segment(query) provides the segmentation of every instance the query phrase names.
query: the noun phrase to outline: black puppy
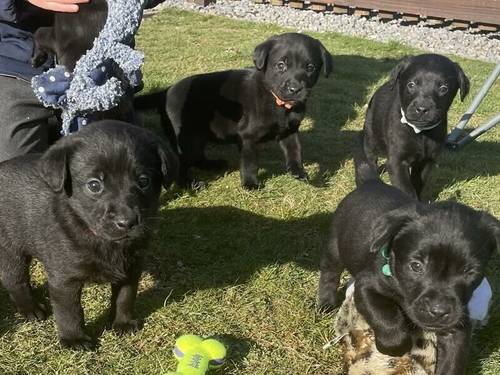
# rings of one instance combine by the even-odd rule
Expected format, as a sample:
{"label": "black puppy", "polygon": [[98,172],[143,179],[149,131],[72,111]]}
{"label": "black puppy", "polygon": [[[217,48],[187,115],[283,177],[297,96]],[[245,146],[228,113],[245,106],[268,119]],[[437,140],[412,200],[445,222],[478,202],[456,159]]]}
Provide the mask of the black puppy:
{"label": "black puppy", "polygon": [[444,144],[447,131],[447,112],[459,88],[462,102],[469,90],[469,81],[459,65],[442,56],[433,53],[405,58],[392,70],[389,81],[377,90],[369,103],[364,126],[364,150],[372,167],[376,169],[378,156],[387,157],[387,165],[392,184],[411,196],[419,197],[431,168]]}
{"label": "black puppy", "polygon": [[322,308],[332,308],[340,303],[337,290],[340,276],[345,267],[355,279],[355,305],[374,331],[377,349],[384,354],[400,357],[411,349],[411,329],[423,329],[436,332],[438,345],[437,375],[465,374],[467,362],[470,332],[467,304],[474,290],[481,282],[490,256],[500,243],[500,222],[490,215],[453,202],[424,204],[379,180],[376,171],[365,163],[360,163],[357,171],[359,186],[340,203],[335,213],[328,248],[322,260],[319,293],[319,303]]}
{"label": "black puppy", "polygon": [[54,22],[53,26],[40,28],[35,32],[33,40],[34,46],[33,51],[32,64],[36,67],[42,65],[51,55],[57,57],[58,64],[65,66],[68,71],[73,71],[76,63],[83,54],[88,50],[92,48],[94,40],[98,35],[102,29],[107,19],[107,0],[92,0],[91,2],[79,5],[80,10],[76,13],[56,12],[54,15]]}
{"label": "black puppy", "polygon": [[[59,65],[64,65],[67,71],[73,71],[77,62],[93,45],[95,39],[99,34],[106,22],[108,9],[106,0],[93,0],[88,3],[79,4],[80,9],[77,13],[58,12],[54,14],[53,26],[40,28],[35,32],[33,40],[33,48],[32,65],[36,67],[40,66],[50,57],[55,56]],[[92,114],[89,119],[93,121],[105,119],[121,120],[136,123],[133,105],[133,89],[127,84],[122,71],[118,68],[112,70],[114,75],[118,77],[122,83],[122,88],[125,93],[117,106],[109,110]],[[132,47],[135,43],[132,38],[129,43]]]}
{"label": "black puppy", "polygon": [[182,185],[193,185],[188,169],[195,167],[209,169],[226,167],[225,160],[206,160],[203,150],[209,139],[239,143],[241,151],[241,161],[240,174],[243,187],[253,189],[258,187],[257,173],[258,169],[257,151],[259,143],[273,139],[277,140],[282,148],[286,159],[287,170],[294,176],[300,179],[307,178],[302,162],[298,128],[305,114],[305,105],[311,89],[317,81],[321,71],[328,77],[332,69],[332,60],[330,54],[319,41],[306,35],[295,33],[289,33],[271,37],[256,47],[253,56],[256,69],[231,70],[191,76],[180,81],[169,88],[167,92],[136,98],[136,107],[145,109],[155,103],[156,98],[163,96],[163,101],[160,105],[164,112],[166,107],[165,120],[170,123],[166,125],[171,141],[177,146],[181,162],[180,176]]}
{"label": "black puppy", "polygon": [[29,265],[32,258],[38,259],[43,265],[48,277],[49,292],[61,343],[65,347],[89,349],[94,342],[84,332],[84,318],[80,300],[82,288],[85,282],[112,283],[112,316],[114,329],[123,332],[137,329],[137,323],[132,317],[143,254],[148,242],[148,232],[159,203],[159,196],[162,184],[167,188],[176,177],[177,161],[175,153],[161,146],[149,131],[119,121],[101,121],[88,126],[79,132],[61,139],[41,156],[37,155],[22,156],[0,164],[0,182],[3,187],[0,197],[1,216],[0,221],[0,279],[20,313],[29,320],[46,318],[46,311],[32,296],[29,275]]}

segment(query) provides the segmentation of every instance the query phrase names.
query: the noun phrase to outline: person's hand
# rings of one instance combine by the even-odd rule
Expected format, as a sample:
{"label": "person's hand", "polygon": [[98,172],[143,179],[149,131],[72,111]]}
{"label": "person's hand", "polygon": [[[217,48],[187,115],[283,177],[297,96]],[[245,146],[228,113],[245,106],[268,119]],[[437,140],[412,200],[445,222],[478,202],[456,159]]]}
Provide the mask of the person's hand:
{"label": "person's hand", "polygon": [[78,12],[79,8],[78,4],[84,3],[88,3],[90,0],[27,0],[32,4],[38,7],[48,10],[60,12]]}

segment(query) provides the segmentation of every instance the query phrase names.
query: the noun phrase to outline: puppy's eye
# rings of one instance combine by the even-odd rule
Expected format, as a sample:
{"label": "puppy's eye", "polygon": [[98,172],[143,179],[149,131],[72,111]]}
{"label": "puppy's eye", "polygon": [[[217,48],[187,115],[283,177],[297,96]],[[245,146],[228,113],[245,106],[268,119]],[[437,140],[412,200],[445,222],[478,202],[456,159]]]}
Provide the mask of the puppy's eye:
{"label": "puppy's eye", "polygon": [[448,91],[448,86],[444,85],[441,85],[439,88],[439,93],[442,94],[442,95],[447,93]]}
{"label": "puppy's eye", "polygon": [[306,67],[306,71],[310,73],[313,72],[314,72],[315,68],[316,67],[312,64],[308,64]]}
{"label": "puppy's eye", "polygon": [[423,264],[417,261],[412,261],[414,262],[410,262],[409,266],[412,271],[418,274],[422,274],[424,272],[424,268]]}
{"label": "puppy's eye", "polygon": [[138,179],[137,183],[140,189],[145,189],[149,187],[150,183],[150,179],[148,176],[144,175],[140,175]]}
{"label": "puppy's eye", "polygon": [[276,65],[277,70],[281,72],[287,71],[286,70],[286,65],[283,61],[279,61]]}
{"label": "puppy's eye", "polygon": [[89,179],[91,180],[87,181],[87,188],[91,193],[96,194],[101,193],[103,190],[103,185],[101,181],[97,179]]}
{"label": "puppy's eye", "polygon": [[412,81],[411,81],[407,83],[407,86],[409,90],[411,90],[415,88],[416,87],[416,83]]}

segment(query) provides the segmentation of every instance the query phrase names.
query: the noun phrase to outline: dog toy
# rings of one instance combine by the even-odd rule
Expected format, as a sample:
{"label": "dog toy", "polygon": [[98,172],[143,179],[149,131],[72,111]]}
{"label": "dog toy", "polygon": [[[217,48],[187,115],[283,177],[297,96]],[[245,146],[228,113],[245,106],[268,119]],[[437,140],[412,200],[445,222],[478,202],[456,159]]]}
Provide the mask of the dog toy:
{"label": "dog toy", "polygon": [[[390,357],[379,352],[376,347],[374,333],[366,321],[359,313],[354,302],[354,292],[355,286],[354,279],[349,279],[345,300],[337,313],[334,326],[336,337],[322,348],[327,349],[340,343],[343,350],[346,372],[350,375],[359,375],[369,372],[374,374],[395,375],[405,374],[412,375],[427,375],[434,374],[437,355],[437,337],[433,331],[415,331],[411,337],[413,344],[410,352],[400,357]],[[483,278],[482,282],[474,291],[468,304],[469,316],[474,327],[486,325],[492,294],[490,285],[487,279]]]}
{"label": "dog toy", "polygon": [[177,339],[173,352],[179,363],[176,372],[168,372],[167,375],[204,375],[209,368],[219,368],[225,363],[226,349],[222,343],[214,339],[203,339],[199,336],[195,335],[183,335]]}
{"label": "dog toy", "polygon": [[111,109],[117,105],[124,93],[124,86],[137,87],[142,86],[142,79],[140,69],[143,63],[144,55],[129,46],[142,20],[144,0],[107,0],[108,6],[108,16],[105,24],[90,50],[78,60],[72,73],[66,71],[64,66],[58,66],[32,78],[32,86],[36,95],[44,106],[62,109],[62,133],[66,135],[71,132],[78,130],[88,122],[86,116],[91,113]]}

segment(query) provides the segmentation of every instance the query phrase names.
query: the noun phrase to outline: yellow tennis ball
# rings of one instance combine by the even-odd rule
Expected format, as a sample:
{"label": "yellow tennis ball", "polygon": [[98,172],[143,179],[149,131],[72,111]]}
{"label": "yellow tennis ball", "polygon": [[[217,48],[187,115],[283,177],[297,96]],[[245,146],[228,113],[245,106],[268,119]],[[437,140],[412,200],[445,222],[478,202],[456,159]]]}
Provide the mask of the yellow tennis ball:
{"label": "yellow tennis ball", "polygon": [[186,352],[198,346],[203,342],[202,338],[196,335],[184,335],[179,337],[176,341],[175,346],[173,350],[174,356],[179,360],[183,358]]}
{"label": "yellow tennis ball", "polygon": [[210,368],[217,368],[222,366],[225,362],[226,353],[226,349],[224,345],[218,341],[214,339],[207,339],[202,342],[202,348],[206,351],[210,358],[209,364]]}

